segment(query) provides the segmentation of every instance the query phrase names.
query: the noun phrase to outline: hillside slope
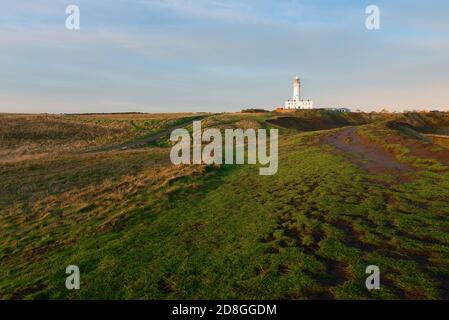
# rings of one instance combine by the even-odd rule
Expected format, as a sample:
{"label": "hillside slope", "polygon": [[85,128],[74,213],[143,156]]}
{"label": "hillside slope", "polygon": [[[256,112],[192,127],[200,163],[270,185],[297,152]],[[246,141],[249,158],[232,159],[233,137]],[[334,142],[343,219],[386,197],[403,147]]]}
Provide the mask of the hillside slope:
{"label": "hillside slope", "polygon": [[[280,130],[279,151],[279,172],[273,176],[259,176],[257,165],[227,166],[173,166],[169,159],[170,147],[163,142],[140,148],[90,153],[68,153],[4,162],[0,169],[0,299],[271,299],[449,299],[449,205],[449,163],[444,162],[448,151],[418,135],[389,126],[390,121],[400,121],[383,115],[380,119],[360,118],[346,122],[334,119],[330,130],[303,132],[300,127]],[[281,115],[270,113],[253,115],[231,114],[217,115],[204,120],[205,126],[257,128],[279,126],[273,120]],[[65,289],[65,266],[77,264],[81,271],[81,289],[73,292]],[[381,290],[367,291],[365,287],[365,267],[376,264],[381,270]]]}

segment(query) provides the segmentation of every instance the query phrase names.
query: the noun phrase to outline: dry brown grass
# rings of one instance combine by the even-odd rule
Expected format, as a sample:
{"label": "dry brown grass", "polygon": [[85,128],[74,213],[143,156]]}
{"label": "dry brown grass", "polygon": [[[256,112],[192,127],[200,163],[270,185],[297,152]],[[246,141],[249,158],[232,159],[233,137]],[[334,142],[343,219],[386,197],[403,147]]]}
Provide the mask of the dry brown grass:
{"label": "dry brown grass", "polygon": [[78,152],[88,149],[132,140],[147,134],[161,130],[174,125],[178,120],[194,115],[189,113],[179,113],[175,114],[114,114],[72,115],[52,115],[0,114],[0,163],[8,163],[42,158],[52,155],[61,155],[74,152]]}

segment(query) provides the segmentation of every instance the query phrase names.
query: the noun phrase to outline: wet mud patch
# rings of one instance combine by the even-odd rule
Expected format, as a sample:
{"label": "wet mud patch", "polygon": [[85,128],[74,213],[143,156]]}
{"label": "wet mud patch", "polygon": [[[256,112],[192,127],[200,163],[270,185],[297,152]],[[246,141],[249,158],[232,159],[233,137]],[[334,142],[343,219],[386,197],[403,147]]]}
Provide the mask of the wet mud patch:
{"label": "wet mud patch", "polygon": [[398,176],[402,175],[408,171],[412,171],[410,167],[397,161],[394,156],[390,154],[381,147],[359,135],[356,127],[351,127],[326,136],[321,139],[322,143],[335,147],[338,153],[345,155],[348,159],[350,161],[372,174],[392,174]]}

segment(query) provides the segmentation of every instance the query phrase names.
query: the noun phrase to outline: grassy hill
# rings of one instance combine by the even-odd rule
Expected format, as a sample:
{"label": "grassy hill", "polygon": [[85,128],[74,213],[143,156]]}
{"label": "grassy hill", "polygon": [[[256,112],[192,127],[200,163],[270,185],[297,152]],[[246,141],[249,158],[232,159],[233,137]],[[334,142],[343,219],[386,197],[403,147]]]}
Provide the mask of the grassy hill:
{"label": "grassy hill", "polygon": [[[140,114],[118,115],[1,115],[0,133],[0,299],[363,299],[449,299],[449,150],[442,144],[436,144],[427,134],[444,134],[449,128],[448,114],[345,114],[314,110],[289,114],[263,113],[203,115],[203,127],[226,128],[279,128],[279,172],[273,176],[259,176],[257,165],[226,166],[173,166],[169,159],[170,145],[165,136],[148,144],[129,148],[113,147],[147,137],[196,118],[196,114],[152,115]],[[81,272],[81,290],[69,291],[65,288],[65,267],[72,264],[79,265]],[[376,264],[381,269],[381,290],[368,291],[365,287],[365,267]]]}

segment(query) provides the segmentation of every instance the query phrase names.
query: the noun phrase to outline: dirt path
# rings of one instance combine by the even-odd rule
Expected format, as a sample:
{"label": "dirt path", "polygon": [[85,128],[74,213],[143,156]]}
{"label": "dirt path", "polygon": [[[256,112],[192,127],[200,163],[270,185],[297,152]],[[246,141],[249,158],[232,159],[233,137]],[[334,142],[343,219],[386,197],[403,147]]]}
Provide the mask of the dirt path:
{"label": "dirt path", "polygon": [[339,131],[333,134],[327,136],[322,139],[323,143],[336,147],[341,152],[349,156],[350,161],[358,165],[369,172],[374,174],[393,173],[399,174],[403,171],[407,171],[411,168],[398,162],[395,158],[381,147],[359,135],[356,127],[351,127]]}
{"label": "dirt path", "polygon": [[108,146],[88,151],[88,153],[99,152],[118,150],[126,150],[132,148],[136,148],[141,147],[156,141],[162,138],[170,135],[172,131],[178,129],[186,127],[190,125],[194,121],[202,120],[210,115],[205,116],[200,116],[194,119],[190,119],[190,120],[186,122],[173,127],[169,128],[157,133],[125,143]]}

